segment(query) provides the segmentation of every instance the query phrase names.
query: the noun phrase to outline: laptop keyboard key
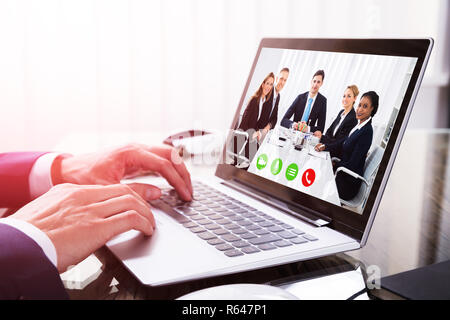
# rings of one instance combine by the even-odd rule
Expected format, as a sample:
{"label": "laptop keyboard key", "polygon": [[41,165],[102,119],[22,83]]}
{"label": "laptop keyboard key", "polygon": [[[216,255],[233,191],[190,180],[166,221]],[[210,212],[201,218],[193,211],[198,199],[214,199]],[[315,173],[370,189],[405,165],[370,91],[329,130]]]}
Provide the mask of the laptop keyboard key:
{"label": "laptop keyboard key", "polygon": [[289,239],[297,237],[298,236],[292,233],[287,231],[282,231],[284,232],[280,232],[276,234],[285,239]]}
{"label": "laptop keyboard key", "polygon": [[305,237],[304,238],[310,241],[315,241],[319,239],[313,236],[308,234],[305,234],[301,236]]}
{"label": "laptop keyboard key", "polygon": [[215,221],[217,224],[224,225],[230,224],[230,220],[223,218]]}
{"label": "laptop keyboard key", "polygon": [[212,239],[211,239],[207,241],[208,243],[208,244],[216,246],[217,245],[223,244],[226,243],[222,240],[218,238],[214,238]]}
{"label": "laptop keyboard key", "polygon": [[252,224],[247,226],[246,225],[246,229],[252,231],[260,230],[262,228],[254,224]]}
{"label": "laptop keyboard key", "polygon": [[237,224],[239,224],[241,226],[247,226],[252,224],[252,222],[248,220],[240,220],[242,221],[238,221]]}
{"label": "laptop keyboard key", "polygon": [[230,232],[224,229],[220,228],[220,229],[213,230],[213,233],[217,235],[225,235],[230,234]]}
{"label": "laptop keyboard key", "polygon": [[292,243],[296,244],[300,244],[307,243],[308,241],[302,237],[298,237],[290,239],[289,239]]}
{"label": "laptop keyboard key", "polygon": [[188,229],[194,233],[200,233],[206,231],[203,227],[195,227]]}
{"label": "laptop keyboard key", "polygon": [[240,237],[243,239],[247,239],[245,240],[249,239],[258,237],[254,234],[250,232],[246,232],[246,233],[240,235]]}
{"label": "laptop keyboard key", "polygon": [[259,249],[264,250],[270,250],[275,249],[278,247],[270,243],[266,243],[268,244],[263,244],[258,246]]}
{"label": "laptop keyboard key", "polygon": [[231,220],[234,221],[240,221],[245,219],[245,218],[241,216],[236,215],[228,218]]}
{"label": "laptop keyboard key", "polygon": [[256,252],[260,252],[260,250],[253,246],[247,246],[249,247],[245,247],[241,249],[241,251],[247,254],[256,253]]}
{"label": "laptop keyboard key", "polygon": [[224,251],[228,250],[233,249],[235,248],[230,245],[231,244],[224,243],[222,244],[220,244],[215,246],[217,250]]}
{"label": "laptop keyboard key", "polygon": [[232,231],[235,235],[236,234],[240,235],[241,234],[247,233],[247,230],[244,229],[239,227],[240,228],[232,229]]}
{"label": "laptop keyboard key", "polygon": [[210,216],[207,218],[214,220],[220,220],[224,218],[220,215],[216,214],[215,214]]}
{"label": "laptop keyboard key", "polygon": [[183,222],[183,226],[187,228],[189,228],[196,227],[197,225],[197,224],[191,221],[188,222],[184,223]]}
{"label": "laptop keyboard key", "polygon": [[302,235],[306,233],[298,229],[292,229],[294,230],[289,230],[292,232],[298,235]]}
{"label": "laptop keyboard key", "polygon": [[229,230],[233,230],[239,228],[240,228],[240,226],[234,223],[226,223],[228,224],[224,224],[223,227]]}
{"label": "laptop keyboard key", "polygon": [[230,257],[234,257],[243,255],[243,253],[241,251],[234,249],[233,250],[229,250],[224,252],[225,254],[226,255]]}
{"label": "laptop keyboard key", "polygon": [[254,238],[249,240],[250,243],[254,245],[258,245],[276,241],[281,240],[283,239],[274,234],[268,234],[260,237]]}
{"label": "laptop keyboard key", "polygon": [[276,225],[276,226],[269,227],[268,230],[272,232],[277,232],[284,231],[284,229],[279,226]]}
{"label": "laptop keyboard key", "polygon": [[258,235],[263,235],[271,233],[267,230],[265,229],[263,229],[259,228],[261,229],[254,231],[254,233]]}
{"label": "laptop keyboard key", "polygon": [[214,223],[209,223],[211,224],[204,225],[203,227],[209,230],[215,230],[220,228],[220,226]]}
{"label": "laptop keyboard key", "polygon": [[266,220],[258,216],[257,217],[251,218],[250,219],[251,221],[257,223],[265,221]]}
{"label": "laptop keyboard key", "polygon": [[201,239],[205,240],[209,240],[217,237],[215,236],[217,235],[215,235],[208,231],[204,231],[206,232],[202,232],[197,234]]}
{"label": "laptop keyboard key", "polygon": [[249,246],[249,243],[243,240],[239,240],[241,241],[236,241],[232,243],[233,246],[237,248],[241,248]]}
{"label": "laptop keyboard key", "polygon": [[258,224],[262,227],[270,227],[275,225],[271,222],[269,221],[268,221],[264,221]]}
{"label": "laptop keyboard key", "polygon": [[228,235],[224,235],[223,234],[222,239],[228,242],[230,242],[239,241],[240,239],[240,238],[232,234],[226,234]]}
{"label": "laptop keyboard key", "polygon": [[202,225],[206,225],[211,223],[212,222],[208,219],[203,219],[196,221],[197,224]]}
{"label": "laptop keyboard key", "polygon": [[281,241],[274,242],[275,245],[279,247],[285,247],[293,245],[289,242],[285,240],[281,240]]}

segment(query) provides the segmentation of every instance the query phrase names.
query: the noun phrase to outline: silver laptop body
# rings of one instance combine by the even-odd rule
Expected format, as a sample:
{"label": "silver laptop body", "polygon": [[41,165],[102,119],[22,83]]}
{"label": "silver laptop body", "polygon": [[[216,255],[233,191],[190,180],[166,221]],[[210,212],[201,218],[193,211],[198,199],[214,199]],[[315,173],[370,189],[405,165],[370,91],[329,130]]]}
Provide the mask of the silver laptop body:
{"label": "silver laptop body", "polygon": [[[223,162],[217,166],[216,174],[206,179],[197,179],[203,187],[208,186],[217,191],[222,201],[232,207],[234,199],[245,206],[251,217],[253,212],[262,213],[281,226],[289,226],[290,230],[299,230],[310,237],[298,244],[284,237],[278,243],[286,244],[266,251],[254,240],[265,235],[257,235],[249,240],[257,252],[245,253],[242,247],[232,248],[237,255],[229,256],[208,241],[213,239],[202,239],[192,226],[203,227],[195,221],[179,220],[190,217],[166,201],[158,200],[152,204],[157,227],[150,238],[134,230],[120,235],[108,242],[107,246],[136,278],[145,285],[156,286],[246,271],[320,257],[361,248],[366,242],[389,175],[429,58],[433,43],[433,39],[263,39],[260,44],[223,150]],[[281,94],[277,125],[297,95],[308,90],[306,79],[312,78],[311,70],[322,68],[326,71],[323,90],[328,99],[326,130],[337,115],[331,105],[339,105],[340,100],[333,99],[348,86],[358,81],[363,91],[378,90],[380,98],[380,119],[374,116],[381,133],[377,143],[374,138],[369,155],[379,146],[383,152],[378,156],[375,170],[368,181],[368,186],[363,192],[363,200],[356,209],[320,199],[315,193],[308,194],[306,187],[300,185],[301,171],[294,181],[300,181],[295,186],[283,178],[262,174],[263,169],[254,169],[257,163],[255,155],[245,154],[245,148],[233,145],[234,134],[238,129],[249,99],[266,74],[273,72],[276,76],[282,67],[290,67],[289,79]],[[371,83],[368,79],[377,75],[383,68],[376,68],[377,64],[384,67],[405,65],[391,74],[402,83],[396,87],[395,98],[388,97],[381,81]],[[341,63],[352,69],[347,76],[342,76]],[[240,167],[239,155],[247,161],[248,168]],[[214,234],[213,229],[205,231],[216,236],[219,243],[223,236]],[[276,56],[275,63],[270,64],[268,57]],[[364,63],[373,68],[358,69]],[[209,214],[214,214],[214,208],[208,208]],[[229,154],[237,156],[230,161]],[[228,233],[234,235],[233,230]]]}

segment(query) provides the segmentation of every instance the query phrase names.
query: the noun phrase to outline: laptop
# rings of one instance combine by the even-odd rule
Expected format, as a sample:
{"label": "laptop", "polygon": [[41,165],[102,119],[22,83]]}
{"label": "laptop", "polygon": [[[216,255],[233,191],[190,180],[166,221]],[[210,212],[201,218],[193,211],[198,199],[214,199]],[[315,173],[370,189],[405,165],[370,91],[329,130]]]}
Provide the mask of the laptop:
{"label": "laptop", "polygon": [[[412,109],[433,45],[433,39],[292,39],[266,38],[261,40],[249,75],[223,148],[223,155],[214,176],[198,179],[193,176],[194,200],[189,203],[183,202],[168,185],[162,189],[162,198],[151,203],[157,226],[153,236],[147,237],[135,230],[124,233],[107,242],[107,247],[143,285],[157,286],[275,266],[358,249],[365,245]],[[350,171],[337,173],[330,151],[316,152],[313,147],[318,141],[314,134],[322,125],[323,135],[343,109],[343,95],[352,84],[360,89],[353,108],[357,110],[366,92],[375,92],[379,99],[378,112],[359,131],[371,127],[370,142],[364,149],[363,172]],[[258,128],[240,129],[243,119],[256,110],[259,122],[267,102],[271,102],[269,117],[276,111],[277,116],[267,133],[258,140],[253,134]],[[296,107],[302,94],[314,92],[314,81],[321,78],[321,84],[312,107]],[[343,197],[343,184],[337,180],[338,175],[350,175],[349,181],[358,185],[352,198]],[[278,84],[284,68],[289,69],[288,76],[281,91],[276,109],[271,95]],[[286,119],[291,123],[302,116],[296,108],[303,111],[308,108],[309,119],[304,126],[286,126]],[[251,99],[258,99],[260,109],[251,110]],[[349,159],[349,155],[343,154],[342,159]],[[261,92],[268,92],[263,100]],[[320,69],[324,74],[315,76]],[[353,136],[353,132],[341,142]]]}

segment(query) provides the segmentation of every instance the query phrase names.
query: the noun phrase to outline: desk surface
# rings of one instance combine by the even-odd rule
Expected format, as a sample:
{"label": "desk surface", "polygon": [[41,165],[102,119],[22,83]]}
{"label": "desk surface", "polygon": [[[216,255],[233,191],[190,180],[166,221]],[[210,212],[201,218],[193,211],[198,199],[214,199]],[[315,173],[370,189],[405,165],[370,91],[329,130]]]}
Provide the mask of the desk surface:
{"label": "desk surface", "polygon": [[[234,275],[226,276],[155,288],[142,286],[105,247],[94,253],[103,265],[97,278],[82,290],[67,290],[72,299],[173,299],[189,292],[212,286],[230,283],[265,283],[294,277],[299,279],[313,275],[328,274],[337,270],[348,271],[361,262],[365,267],[378,266],[382,277],[450,259],[450,137],[450,130],[423,131],[411,130],[406,132],[390,177],[366,246],[362,249],[337,255]],[[194,167],[190,167],[193,174],[207,174],[213,172],[214,168]]]}

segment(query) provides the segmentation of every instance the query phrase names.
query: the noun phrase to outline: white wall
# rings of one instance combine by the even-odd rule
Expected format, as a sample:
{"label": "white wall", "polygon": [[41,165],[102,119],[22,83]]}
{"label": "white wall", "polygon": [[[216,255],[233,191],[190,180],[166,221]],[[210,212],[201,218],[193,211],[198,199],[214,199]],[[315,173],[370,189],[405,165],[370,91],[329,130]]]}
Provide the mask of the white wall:
{"label": "white wall", "polygon": [[[28,149],[52,149],[65,136],[79,132],[92,132],[103,133],[121,131],[136,133],[149,131],[168,132],[191,126],[224,129],[229,127],[252,63],[259,41],[263,37],[367,37],[396,36],[413,37],[434,36],[437,40],[427,77],[442,79],[447,86],[448,76],[442,68],[442,63],[448,59],[448,53],[439,40],[446,36],[441,26],[447,19],[441,15],[448,1],[399,0],[394,2],[387,0],[304,1],[290,0],[214,0],[77,0],[0,0],[0,117],[0,151]],[[431,121],[427,126],[437,126]]]}

